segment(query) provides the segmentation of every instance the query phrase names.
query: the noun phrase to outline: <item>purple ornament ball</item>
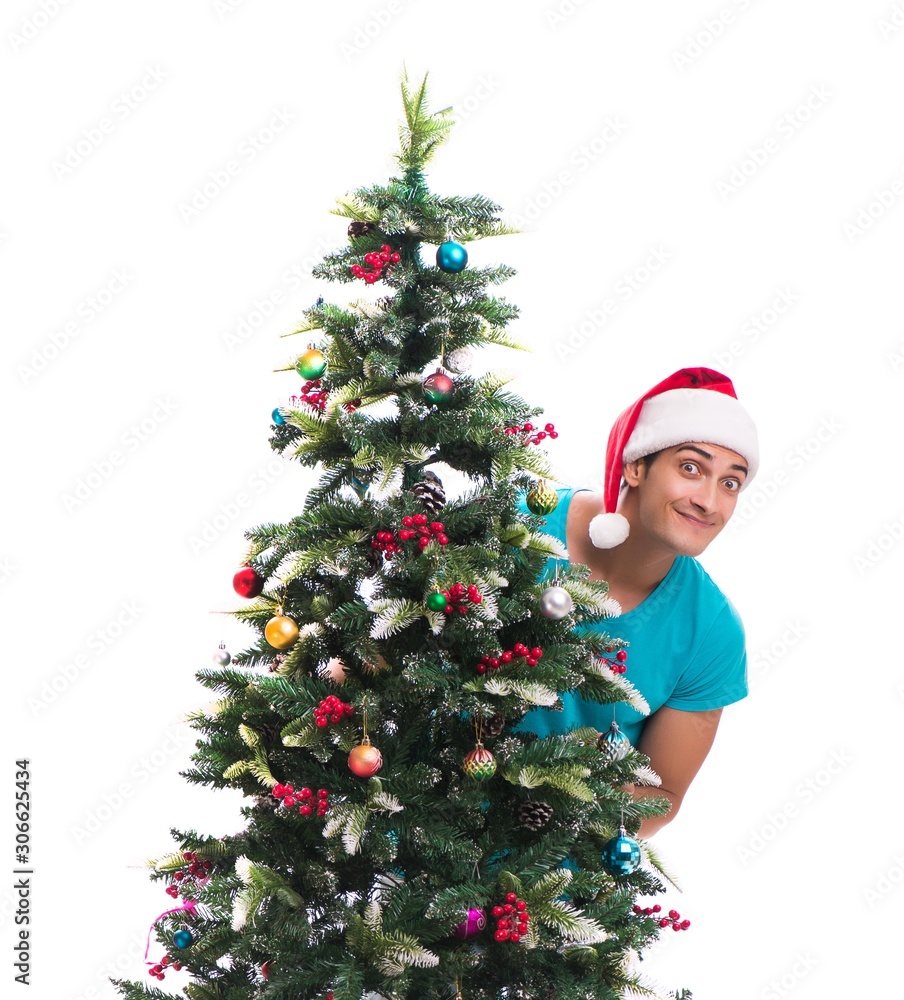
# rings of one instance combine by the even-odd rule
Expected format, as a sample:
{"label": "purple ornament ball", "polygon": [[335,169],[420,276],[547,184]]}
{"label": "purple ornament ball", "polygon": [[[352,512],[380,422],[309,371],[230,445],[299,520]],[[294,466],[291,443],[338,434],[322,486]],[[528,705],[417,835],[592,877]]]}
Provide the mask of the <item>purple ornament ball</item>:
{"label": "purple ornament ball", "polygon": [[466,921],[456,926],[453,934],[460,939],[466,939],[479,933],[485,929],[487,924],[487,918],[484,909],[472,908],[468,912],[468,916]]}

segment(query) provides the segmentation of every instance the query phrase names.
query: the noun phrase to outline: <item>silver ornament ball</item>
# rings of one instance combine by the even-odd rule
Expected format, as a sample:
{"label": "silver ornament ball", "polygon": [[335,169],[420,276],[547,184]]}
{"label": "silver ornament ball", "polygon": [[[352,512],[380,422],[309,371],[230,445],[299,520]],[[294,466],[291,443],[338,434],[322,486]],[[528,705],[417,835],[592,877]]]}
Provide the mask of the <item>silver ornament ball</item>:
{"label": "silver ornament ball", "polygon": [[223,667],[228,666],[231,661],[231,656],[226,649],[225,644],[221,642],[219,646],[212,656],[213,662],[219,666]]}
{"label": "silver ornament ball", "polygon": [[463,373],[469,370],[473,362],[473,352],[467,347],[461,347],[453,350],[445,355],[445,365],[454,373]]}
{"label": "silver ornament ball", "polygon": [[555,620],[561,619],[572,612],[574,608],[574,603],[572,597],[566,589],[560,586],[554,586],[546,589],[542,594],[540,600],[540,608],[545,617]]}

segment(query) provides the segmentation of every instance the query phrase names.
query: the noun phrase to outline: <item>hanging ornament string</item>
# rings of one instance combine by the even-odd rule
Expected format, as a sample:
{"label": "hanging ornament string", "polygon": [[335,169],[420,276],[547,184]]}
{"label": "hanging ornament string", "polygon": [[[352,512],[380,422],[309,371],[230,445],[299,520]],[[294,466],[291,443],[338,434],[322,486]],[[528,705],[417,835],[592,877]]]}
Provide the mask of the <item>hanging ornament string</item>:
{"label": "hanging ornament string", "polygon": [[168,915],[183,911],[187,912],[190,916],[195,916],[197,902],[192,899],[188,899],[182,906],[170,909],[161,913],[158,917],[153,920],[148,932],[146,947],[144,958],[146,964],[156,964],[148,959],[148,955],[150,947],[151,935],[154,929],[154,925]]}

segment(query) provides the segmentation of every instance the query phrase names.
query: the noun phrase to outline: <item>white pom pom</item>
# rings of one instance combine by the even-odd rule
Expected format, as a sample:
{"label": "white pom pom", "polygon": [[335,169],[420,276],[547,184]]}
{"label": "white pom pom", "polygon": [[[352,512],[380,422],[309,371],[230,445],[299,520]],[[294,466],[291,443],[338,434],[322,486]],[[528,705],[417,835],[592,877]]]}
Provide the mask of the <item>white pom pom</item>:
{"label": "white pom pom", "polygon": [[628,520],[622,514],[612,513],[605,513],[594,516],[589,523],[589,536],[594,546],[600,548],[613,548],[623,543],[628,536],[630,527]]}

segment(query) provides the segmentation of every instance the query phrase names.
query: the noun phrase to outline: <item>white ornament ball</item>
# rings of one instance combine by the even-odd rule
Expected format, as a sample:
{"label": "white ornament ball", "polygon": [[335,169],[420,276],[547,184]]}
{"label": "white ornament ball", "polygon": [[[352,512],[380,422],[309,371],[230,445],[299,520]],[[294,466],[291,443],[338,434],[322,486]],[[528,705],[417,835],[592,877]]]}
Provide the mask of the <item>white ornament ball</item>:
{"label": "white ornament ball", "polygon": [[552,586],[543,592],[540,599],[540,607],[543,614],[548,618],[555,620],[563,618],[574,610],[574,602],[569,592],[561,586]]}
{"label": "white ornament ball", "polygon": [[462,373],[467,371],[471,368],[473,361],[473,352],[467,347],[461,347],[453,350],[445,355],[445,366],[450,369],[453,373]]}
{"label": "white ornament ball", "polygon": [[346,666],[340,658],[336,657],[332,657],[323,668],[321,672],[324,678],[338,685],[344,684],[347,679]]}

